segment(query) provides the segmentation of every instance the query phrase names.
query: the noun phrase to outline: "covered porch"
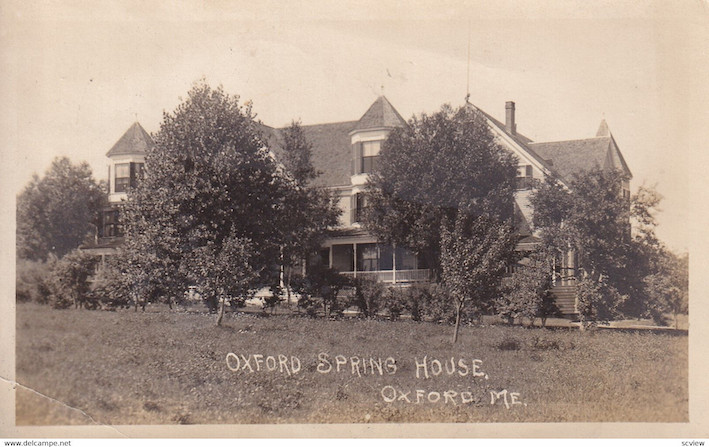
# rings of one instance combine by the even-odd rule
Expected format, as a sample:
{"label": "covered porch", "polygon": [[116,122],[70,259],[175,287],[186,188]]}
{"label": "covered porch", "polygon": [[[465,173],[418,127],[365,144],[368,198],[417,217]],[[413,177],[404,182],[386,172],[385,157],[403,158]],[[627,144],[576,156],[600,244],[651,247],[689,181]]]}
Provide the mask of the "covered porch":
{"label": "covered porch", "polygon": [[401,284],[430,281],[431,273],[422,259],[406,248],[379,243],[372,239],[348,240],[339,240],[335,239],[327,242],[321,252],[322,262],[332,268],[338,270],[341,274],[355,278],[366,278],[389,284]]}

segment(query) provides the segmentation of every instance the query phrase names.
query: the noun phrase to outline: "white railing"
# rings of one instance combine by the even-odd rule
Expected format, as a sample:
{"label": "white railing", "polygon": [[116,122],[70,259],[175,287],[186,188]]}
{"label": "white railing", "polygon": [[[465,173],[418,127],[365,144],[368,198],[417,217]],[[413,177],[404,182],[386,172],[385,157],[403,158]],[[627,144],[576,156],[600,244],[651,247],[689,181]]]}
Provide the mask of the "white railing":
{"label": "white railing", "polygon": [[371,279],[386,283],[401,283],[424,282],[429,281],[431,277],[431,273],[429,269],[413,269],[409,270],[390,270],[346,272],[341,272],[341,274],[352,277]]}

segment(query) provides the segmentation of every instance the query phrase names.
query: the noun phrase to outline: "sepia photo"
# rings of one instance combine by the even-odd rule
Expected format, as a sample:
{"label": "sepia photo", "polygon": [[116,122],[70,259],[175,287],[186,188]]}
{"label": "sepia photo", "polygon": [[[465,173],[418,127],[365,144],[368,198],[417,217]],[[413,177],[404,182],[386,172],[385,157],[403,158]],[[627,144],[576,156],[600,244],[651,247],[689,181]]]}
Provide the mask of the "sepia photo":
{"label": "sepia photo", "polygon": [[[703,373],[702,266],[702,207],[696,204],[704,179],[701,131],[708,121],[705,80],[709,7],[706,2],[651,3],[399,2],[161,2],[111,1],[89,5],[63,0],[28,4],[12,1],[2,7],[2,115],[5,270],[4,328],[2,437],[73,433],[105,437],[324,436],[466,437],[470,436],[627,437],[706,436]],[[613,431],[599,431],[600,423],[613,423]]]}

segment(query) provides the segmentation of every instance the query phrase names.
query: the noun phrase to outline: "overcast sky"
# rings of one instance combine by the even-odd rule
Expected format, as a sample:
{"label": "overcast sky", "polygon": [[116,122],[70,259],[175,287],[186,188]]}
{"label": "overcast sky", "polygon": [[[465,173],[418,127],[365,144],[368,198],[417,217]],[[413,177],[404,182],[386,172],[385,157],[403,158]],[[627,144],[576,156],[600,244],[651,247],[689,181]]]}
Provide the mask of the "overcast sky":
{"label": "overcast sky", "polygon": [[[601,120],[605,118],[634,175],[632,187],[655,184],[664,197],[658,234],[675,250],[687,251],[691,237],[686,225],[691,216],[690,177],[701,172],[692,151],[707,145],[694,130],[709,123],[701,69],[708,67],[706,47],[708,6],[705,0],[686,0],[681,10],[658,6],[666,2],[413,2],[379,0],[350,2],[184,2],[190,5],[176,8],[174,2],[98,1],[88,9],[85,2],[2,2],[0,30],[2,58],[2,118],[1,149],[12,162],[3,166],[3,190],[10,202],[35,173],[43,173],[55,156],[66,155],[74,161],[89,161],[97,178],[106,177],[106,152],[136,119],[150,132],[158,131],[163,111],[172,111],[194,82],[204,77],[209,84],[252,101],[259,118],[270,126],[285,126],[294,118],[308,124],[358,119],[382,92],[406,119],[422,112],[433,112],[443,104],[462,105],[469,81],[471,102],[502,121],[505,100],[516,101],[518,131],[538,142],[593,137]],[[470,74],[468,79],[468,40],[470,44]]]}

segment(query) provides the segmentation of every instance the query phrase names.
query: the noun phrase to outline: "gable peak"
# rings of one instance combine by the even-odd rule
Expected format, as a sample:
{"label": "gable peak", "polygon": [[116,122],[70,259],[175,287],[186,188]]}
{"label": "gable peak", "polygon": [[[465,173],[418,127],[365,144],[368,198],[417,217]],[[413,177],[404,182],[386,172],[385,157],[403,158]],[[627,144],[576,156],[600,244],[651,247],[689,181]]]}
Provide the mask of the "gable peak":
{"label": "gable peak", "polygon": [[386,128],[401,127],[407,123],[384,95],[380,95],[359,120],[355,129],[360,130],[378,128]]}
{"label": "gable peak", "polygon": [[611,133],[609,128],[605,119],[602,119],[597,132],[596,135],[598,137],[607,137],[611,136]]}
{"label": "gable peak", "polygon": [[106,155],[109,157],[117,155],[142,155],[146,153],[148,148],[154,144],[153,140],[140,124],[137,121],[132,124],[108,152]]}

